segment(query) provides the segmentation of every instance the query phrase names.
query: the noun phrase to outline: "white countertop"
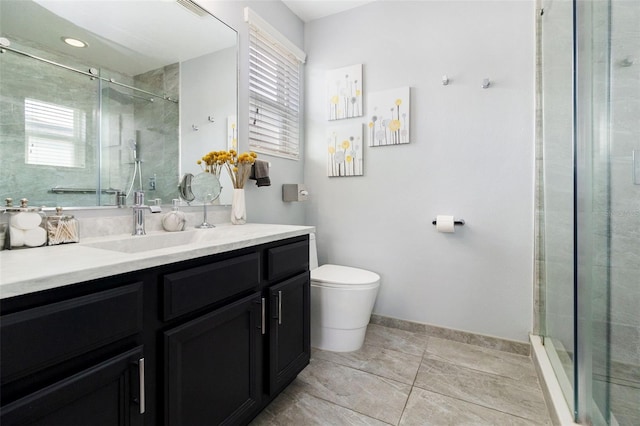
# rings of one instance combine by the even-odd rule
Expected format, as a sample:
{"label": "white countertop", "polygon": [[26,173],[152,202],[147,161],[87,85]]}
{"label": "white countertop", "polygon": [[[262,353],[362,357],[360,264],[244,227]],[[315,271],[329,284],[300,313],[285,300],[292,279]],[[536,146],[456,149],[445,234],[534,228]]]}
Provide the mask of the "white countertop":
{"label": "white countertop", "polygon": [[100,238],[81,239],[81,243],[25,249],[0,251],[0,298],[7,298],[76,283],[134,271],[257,245],[311,233],[316,229],[310,226],[277,225],[263,224],[249,224],[241,225],[221,224],[211,229],[197,229],[191,228],[181,233],[169,234],[181,234],[188,243],[150,250],[130,253],[92,247],[89,245],[117,240],[125,242],[131,239],[158,238],[169,233],[160,232],[148,232],[146,236],[135,236],[123,235]]}

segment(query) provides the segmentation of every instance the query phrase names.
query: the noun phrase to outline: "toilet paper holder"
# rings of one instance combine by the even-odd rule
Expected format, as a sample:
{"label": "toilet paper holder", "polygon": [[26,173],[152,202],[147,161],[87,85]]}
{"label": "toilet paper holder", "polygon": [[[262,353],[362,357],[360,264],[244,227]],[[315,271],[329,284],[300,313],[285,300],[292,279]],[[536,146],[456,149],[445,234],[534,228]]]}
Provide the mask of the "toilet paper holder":
{"label": "toilet paper holder", "polygon": [[[465,220],[463,219],[454,219],[454,225],[461,225],[459,226],[465,225]],[[437,221],[435,219],[432,221],[432,225],[436,225]]]}

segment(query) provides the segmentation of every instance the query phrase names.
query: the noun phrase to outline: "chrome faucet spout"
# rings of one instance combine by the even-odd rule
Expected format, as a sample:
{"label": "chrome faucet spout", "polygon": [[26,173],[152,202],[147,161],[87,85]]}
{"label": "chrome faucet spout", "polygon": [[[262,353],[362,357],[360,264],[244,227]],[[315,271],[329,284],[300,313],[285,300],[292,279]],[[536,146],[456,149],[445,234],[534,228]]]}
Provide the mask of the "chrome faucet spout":
{"label": "chrome faucet spout", "polygon": [[158,205],[150,206],[144,205],[144,191],[136,191],[134,194],[134,203],[136,203],[132,206],[133,212],[133,230],[132,235],[137,236],[146,235],[145,228],[145,210],[149,210],[152,213],[160,213],[162,208]]}

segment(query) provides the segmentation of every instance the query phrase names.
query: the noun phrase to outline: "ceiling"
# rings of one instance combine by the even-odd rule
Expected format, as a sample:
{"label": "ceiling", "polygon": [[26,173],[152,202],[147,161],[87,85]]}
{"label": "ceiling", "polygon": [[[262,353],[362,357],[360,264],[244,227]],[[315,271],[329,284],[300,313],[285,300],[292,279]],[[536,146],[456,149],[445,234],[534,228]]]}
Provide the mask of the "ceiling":
{"label": "ceiling", "polygon": [[[93,66],[115,69],[130,75],[136,75],[170,64],[184,61],[235,45],[237,33],[211,15],[198,16],[172,0],[156,1],[152,3],[148,1],[112,0],[0,0],[0,24],[3,36],[11,40],[16,48],[20,48],[20,41],[29,41],[48,50],[71,56]],[[61,36],[71,36],[89,43],[89,49],[74,49],[61,42]]]}
{"label": "ceiling", "polygon": [[301,19],[306,22],[345,11],[371,2],[376,0],[282,0],[288,8]]}

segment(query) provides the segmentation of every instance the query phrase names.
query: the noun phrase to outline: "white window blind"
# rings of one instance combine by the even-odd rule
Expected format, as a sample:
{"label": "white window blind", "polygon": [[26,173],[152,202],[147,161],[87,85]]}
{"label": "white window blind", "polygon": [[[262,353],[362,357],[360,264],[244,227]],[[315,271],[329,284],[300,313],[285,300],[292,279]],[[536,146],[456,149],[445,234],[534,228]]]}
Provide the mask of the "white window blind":
{"label": "white window blind", "polygon": [[304,61],[304,54],[248,8],[245,11],[245,19],[249,24],[249,145],[253,151],[294,159],[299,159],[301,99],[301,65]]}
{"label": "white window blind", "polygon": [[86,126],[86,114],[79,110],[55,104],[27,98],[25,102],[25,122],[26,164],[45,165],[61,167],[85,167]]}

